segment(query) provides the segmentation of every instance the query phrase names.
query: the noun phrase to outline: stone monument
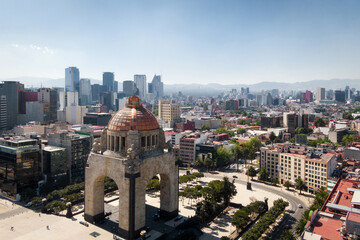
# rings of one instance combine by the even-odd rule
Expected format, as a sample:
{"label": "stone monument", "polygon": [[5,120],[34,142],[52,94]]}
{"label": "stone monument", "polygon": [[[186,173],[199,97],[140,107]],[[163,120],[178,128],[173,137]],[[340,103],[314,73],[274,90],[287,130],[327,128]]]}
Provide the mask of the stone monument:
{"label": "stone monument", "polygon": [[160,216],[175,217],[178,213],[178,170],[175,157],[173,153],[164,151],[165,139],[163,130],[159,126],[155,116],[141,105],[139,97],[131,96],[126,107],[119,111],[113,116],[104,130],[99,141],[95,142],[91,153],[90,153],[85,171],[85,220],[92,223],[100,222],[104,220],[104,178],[109,177],[114,180],[118,187],[119,191],[119,230],[120,236],[129,239],[133,239],[137,238],[145,227],[145,192],[148,182],[156,175],[160,175]]}

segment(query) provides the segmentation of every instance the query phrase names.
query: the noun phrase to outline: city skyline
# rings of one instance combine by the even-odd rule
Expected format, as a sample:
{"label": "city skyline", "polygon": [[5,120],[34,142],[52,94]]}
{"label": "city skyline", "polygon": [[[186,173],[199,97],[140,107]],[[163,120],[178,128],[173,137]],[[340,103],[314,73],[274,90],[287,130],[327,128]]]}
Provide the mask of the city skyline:
{"label": "city skyline", "polygon": [[136,74],[145,74],[149,77],[160,73],[167,84],[182,83],[186,84],[195,83],[252,84],[265,81],[286,82],[299,82],[317,79],[349,78],[354,79],[360,78],[357,65],[360,59],[359,33],[360,17],[357,13],[360,8],[360,3],[356,1],[339,2],[335,1],[293,1],[281,2],[277,1],[265,2],[225,1],[172,2],[162,1],[116,2],[98,3],[93,1],[61,2],[22,1],[12,2],[3,2],[0,27],[2,34],[0,45],[2,70],[0,78],[10,78],[26,76],[35,77],[63,78],[63,69],[69,66],[77,66],[82,73],[80,77],[100,80],[103,72],[115,72],[115,80],[120,82],[132,78]]}

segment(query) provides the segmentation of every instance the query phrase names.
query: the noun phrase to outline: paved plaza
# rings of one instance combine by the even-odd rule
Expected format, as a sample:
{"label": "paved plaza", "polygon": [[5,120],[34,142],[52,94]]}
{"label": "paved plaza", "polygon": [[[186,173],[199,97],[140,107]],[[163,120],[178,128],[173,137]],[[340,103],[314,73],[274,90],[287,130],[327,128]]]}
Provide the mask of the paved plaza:
{"label": "paved plaza", "polygon": [[[113,212],[104,224],[97,226],[90,224],[88,228],[78,222],[84,221],[82,214],[75,215],[73,219],[68,219],[64,217],[48,214],[40,214],[30,209],[25,208],[8,200],[0,199],[0,239],[19,239],[30,240],[49,239],[53,240],[76,239],[94,239],[90,234],[94,232],[100,234],[96,239],[113,239],[113,233],[116,233],[117,222],[119,217],[118,210],[118,201],[114,195],[106,199],[114,200],[105,204],[105,212]],[[161,232],[174,233],[175,227],[187,218],[195,215],[195,209],[196,201],[192,199],[192,202],[187,199],[183,200],[179,199],[179,212],[184,218],[179,221],[172,220],[165,222],[161,220],[157,221],[153,217],[157,212],[160,205],[159,193],[146,194],[146,224],[150,229],[152,237],[148,239],[154,239],[156,235],[161,235]],[[235,211],[234,209],[215,219],[209,226],[202,229],[204,233],[200,239],[218,239],[224,236],[229,236],[235,229],[230,222]],[[257,200],[263,201],[266,196],[269,200],[269,207],[273,206],[273,201],[279,198],[280,196],[261,189],[253,185],[253,191],[246,190],[246,185],[235,182],[237,193],[232,202],[244,205]],[[205,177],[191,183],[194,187],[197,184],[205,185],[215,177],[220,178],[225,175],[232,179],[235,174],[240,181],[246,179],[245,174],[233,173],[226,173],[213,175],[207,174]],[[307,199],[302,196],[303,202]],[[295,194],[288,191],[287,194]],[[11,227],[14,227],[14,231],[11,231]],[[282,188],[273,187],[279,190]],[[281,189],[284,193],[287,191]],[[49,231],[46,227],[49,226]]]}

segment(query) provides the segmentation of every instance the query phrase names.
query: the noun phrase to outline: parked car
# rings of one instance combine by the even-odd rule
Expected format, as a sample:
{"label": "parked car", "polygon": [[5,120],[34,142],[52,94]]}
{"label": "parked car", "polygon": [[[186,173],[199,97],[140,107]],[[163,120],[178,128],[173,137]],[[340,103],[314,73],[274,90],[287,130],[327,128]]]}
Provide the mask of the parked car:
{"label": "parked car", "polygon": [[32,202],[28,202],[25,206],[26,207],[31,207],[32,206]]}
{"label": "parked car", "polygon": [[233,175],[233,178],[239,178],[235,175]]}
{"label": "parked car", "polygon": [[89,227],[89,224],[87,222],[81,221],[79,223],[87,227]]}

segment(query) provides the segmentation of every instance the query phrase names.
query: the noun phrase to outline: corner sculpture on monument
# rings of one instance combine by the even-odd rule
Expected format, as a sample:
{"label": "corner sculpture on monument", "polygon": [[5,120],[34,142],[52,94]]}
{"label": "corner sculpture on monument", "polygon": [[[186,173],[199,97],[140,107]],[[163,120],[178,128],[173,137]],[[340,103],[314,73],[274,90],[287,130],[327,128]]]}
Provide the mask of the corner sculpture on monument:
{"label": "corner sculpture on monument", "polygon": [[119,191],[119,230],[120,236],[129,239],[133,239],[137,238],[145,227],[145,193],[148,182],[156,175],[160,175],[160,215],[166,217],[174,217],[178,215],[178,170],[175,157],[172,152],[164,152],[165,141],[164,132],[159,126],[155,116],[141,105],[139,97],[131,96],[126,107],[120,110],[113,116],[104,130],[99,141],[94,143],[92,151],[89,156],[85,173],[85,220],[92,223],[97,223],[104,220],[104,178],[109,177],[114,180],[118,187]]}

